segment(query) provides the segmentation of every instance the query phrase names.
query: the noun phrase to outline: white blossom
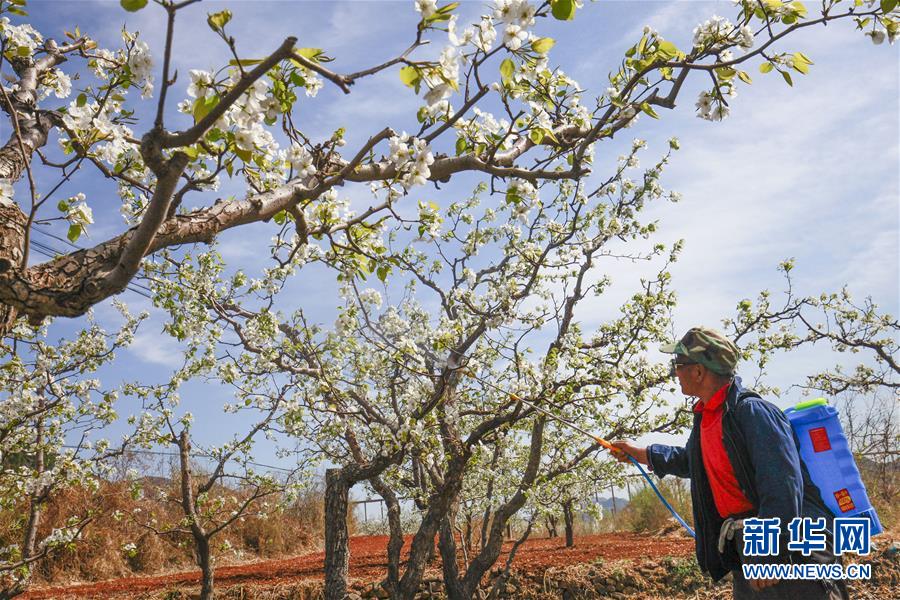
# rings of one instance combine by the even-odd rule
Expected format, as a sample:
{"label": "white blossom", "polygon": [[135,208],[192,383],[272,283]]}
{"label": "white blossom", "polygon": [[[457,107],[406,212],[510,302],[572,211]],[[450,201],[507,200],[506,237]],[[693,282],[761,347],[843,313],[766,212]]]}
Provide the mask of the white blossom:
{"label": "white blossom", "polygon": [[11,49],[26,48],[31,54],[43,41],[43,37],[30,24],[15,25],[11,25],[8,17],[0,17],[0,37],[4,38]]}
{"label": "white blossom", "polygon": [[429,146],[426,141],[416,138],[411,138],[404,132],[399,136],[394,136],[389,140],[390,150],[390,155],[389,159],[397,169],[400,182],[407,188],[416,185],[424,185],[431,174],[430,166],[435,161]]}
{"label": "white blossom", "polygon": [[380,308],[382,304],[382,296],[378,291],[370,288],[367,288],[360,293],[360,301],[364,304],[370,305],[376,308]]}
{"label": "white blossom", "polygon": [[476,37],[473,43],[480,50],[484,52],[489,52],[491,49],[497,37],[497,33],[492,21],[489,17],[484,17],[479,24]]}
{"label": "white blossom", "polygon": [[884,31],[876,29],[868,34],[871,38],[873,44],[878,45],[882,44],[885,39],[885,35]]}
{"label": "white blossom", "polygon": [[70,204],[66,213],[66,219],[71,223],[85,227],[93,223],[92,211],[85,201],[85,196],[82,192],[69,199]]}
{"label": "white blossom", "polygon": [[423,19],[426,19],[434,15],[437,11],[437,4],[436,0],[415,0],[415,10],[421,14]]}
{"label": "white blossom", "polygon": [[153,79],[152,74],[153,62],[149,47],[144,41],[137,40],[134,45],[129,56],[128,65],[132,72],[133,82],[143,86],[142,97],[147,98],[152,94],[153,86]]}
{"label": "white blossom", "polygon": [[[195,98],[210,96],[216,92],[213,87],[213,78],[211,73],[207,71],[193,69],[189,71],[190,79],[190,83],[187,89],[188,96]],[[191,111],[182,111],[186,113]]]}
{"label": "white blossom", "polygon": [[316,169],[313,163],[313,158],[310,152],[302,146],[296,144],[291,146],[288,152],[288,159],[297,176],[304,178],[316,174]]}
{"label": "white blossom", "polygon": [[510,24],[505,28],[504,32],[503,43],[510,51],[517,51],[528,38],[528,32],[518,25]]}

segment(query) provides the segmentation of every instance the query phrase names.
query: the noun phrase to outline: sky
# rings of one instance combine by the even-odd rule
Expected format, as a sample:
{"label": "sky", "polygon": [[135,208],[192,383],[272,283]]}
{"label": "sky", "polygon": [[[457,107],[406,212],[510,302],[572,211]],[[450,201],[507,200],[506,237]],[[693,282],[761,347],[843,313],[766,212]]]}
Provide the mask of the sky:
{"label": "sky", "polygon": [[[784,258],[795,258],[794,292],[803,295],[837,291],[846,285],[857,300],[870,296],[886,313],[900,314],[900,215],[898,162],[900,77],[897,47],[875,46],[848,22],[801,32],[778,48],[803,52],[814,61],[808,76],[796,75],[790,88],[774,72],[764,76],[752,67],[753,86],[740,86],[730,117],[718,124],[696,118],[693,104],[704,82],[689,80],[674,111],[661,111],[661,122],[644,117],[613,143],[598,147],[598,165],[626,151],[635,136],[649,141],[642,162],[648,164],[666,151],[668,137],[677,136],[682,144],[662,178],[663,187],[681,192],[682,202],[654,207],[648,213],[660,221],[659,241],[687,240],[684,252],[671,270],[678,297],[673,336],[696,324],[716,325],[734,313],[738,302],[768,288],[778,295],[785,287],[777,266]],[[172,103],[185,97],[188,70],[217,68],[228,60],[227,50],[205,24],[206,14],[227,8],[235,14],[229,28],[243,56],[258,58],[275,49],[287,35],[298,35],[300,46],[323,48],[335,60],[328,67],[337,72],[353,72],[395,56],[413,40],[417,17],[411,1],[299,2],[203,2],[178,13],[172,66],[179,72]],[[571,24],[548,20],[538,23],[536,33],[558,40],[550,59],[596,96],[607,88],[607,75],[648,24],[682,48],[689,47],[693,28],[714,14],[734,18],[731,1],[613,2],[588,3]],[[315,140],[327,138],[336,128],[345,126],[350,149],[387,125],[397,130],[414,128],[419,99],[400,82],[395,68],[359,82],[347,96],[327,84],[316,99],[299,102],[297,125]],[[159,79],[165,12],[152,5],[136,14],[126,13],[114,1],[30,2],[30,22],[45,35],[60,38],[77,24],[103,47],[116,47],[123,24],[147,40],[154,55]],[[141,377],[162,382],[178,363],[178,345],[161,333],[162,316],[146,299],[128,291],[120,296],[135,311],[152,310],[131,348],[121,353],[113,368],[100,372],[105,382]],[[74,176],[66,193],[86,192],[96,220],[81,245],[96,243],[124,230],[117,198],[108,184],[87,171]],[[584,304],[579,315],[588,329],[613,316],[647,270],[620,261],[599,266],[595,275],[609,274],[617,284],[608,295]],[[260,223],[220,235],[220,250],[227,263],[252,272],[265,266],[267,243],[276,230]],[[200,384],[186,389],[183,408],[198,415],[194,432],[200,442],[220,443],[236,423],[220,413],[221,400]],[[304,269],[287,290],[313,316],[327,323],[334,309],[334,281]],[[818,349],[779,357],[772,367],[770,382],[785,389],[838,360]],[[473,23],[484,10],[482,2],[464,2],[459,10],[460,24]],[[60,318],[51,327],[51,339],[72,333],[80,322]],[[225,185],[217,194],[198,196],[187,202],[202,206],[241,188]],[[358,207],[369,201],[365,186],[342,189]],[[471,190],[470,180],[462,179],[432,198],[439,202],[459,190]],[[107,301],[94,309],[100,323],[115,323],[114,311]],[[801,400],[797,390],[775,401],[784,408]],[[151,114],[155,101],[137,102],[139,117]],[[262,448],[260,462],[280,464],[270,450]],[[445,40],[435,35],[437,41],[422,55],[435,56]],[[147,120],[133,128],[139,136],[147,129]],[[1,121],[0,133],[6,140],[9,124]],[[173,117],[170,128],[186,125]]]}

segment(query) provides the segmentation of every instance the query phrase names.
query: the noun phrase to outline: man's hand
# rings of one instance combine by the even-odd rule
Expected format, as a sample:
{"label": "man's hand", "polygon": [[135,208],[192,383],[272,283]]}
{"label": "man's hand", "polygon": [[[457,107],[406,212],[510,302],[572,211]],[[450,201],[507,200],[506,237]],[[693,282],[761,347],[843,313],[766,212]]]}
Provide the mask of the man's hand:
{"label": "man's hand", "polygon": [[646,448],[636,446],[626,441],[617,440],[610,443],[619,450],[612,450],[611,452],[615,458],[621,462],[628,462],[628,456],[632,457],[640,463],[647,465],[648,461],[647,452]]}
{"label": "man's hand", "polygon": [[764,589],[772,586],[778,583],[780,581],[777,579],[747,579],[748,583],[753,590],[758,592]]}

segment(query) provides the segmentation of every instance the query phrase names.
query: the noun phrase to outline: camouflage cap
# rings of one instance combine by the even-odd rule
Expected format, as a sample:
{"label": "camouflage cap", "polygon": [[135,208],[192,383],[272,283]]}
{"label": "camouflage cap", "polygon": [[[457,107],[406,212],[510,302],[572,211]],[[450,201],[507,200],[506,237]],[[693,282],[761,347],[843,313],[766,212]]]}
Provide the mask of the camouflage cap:
{"label": "camouflage cap", "polygon": [[705,327],[693,327],[678,342],[662,346],[660,350],[665,353],[682,355],[720,375],[733,375],[738,360],[739,352],[737,347],[719,331]]}

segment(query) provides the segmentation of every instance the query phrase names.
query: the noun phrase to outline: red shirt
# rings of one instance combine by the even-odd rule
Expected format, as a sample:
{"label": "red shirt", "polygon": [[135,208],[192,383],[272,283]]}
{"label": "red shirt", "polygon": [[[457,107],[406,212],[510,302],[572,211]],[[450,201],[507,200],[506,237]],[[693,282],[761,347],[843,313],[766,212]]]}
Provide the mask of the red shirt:
{"label": "red shirt", "polygon": [[723,444],[722,422],[723,408],[729,385],[727,384],[720,389],[705,403],[697,402],[692,410],[696,413],[702,413],[700,445],[704,466],[718,513],[723,518],[753,511],[754,507],[742,492],[736,479],[733,468],[728,457]]}

